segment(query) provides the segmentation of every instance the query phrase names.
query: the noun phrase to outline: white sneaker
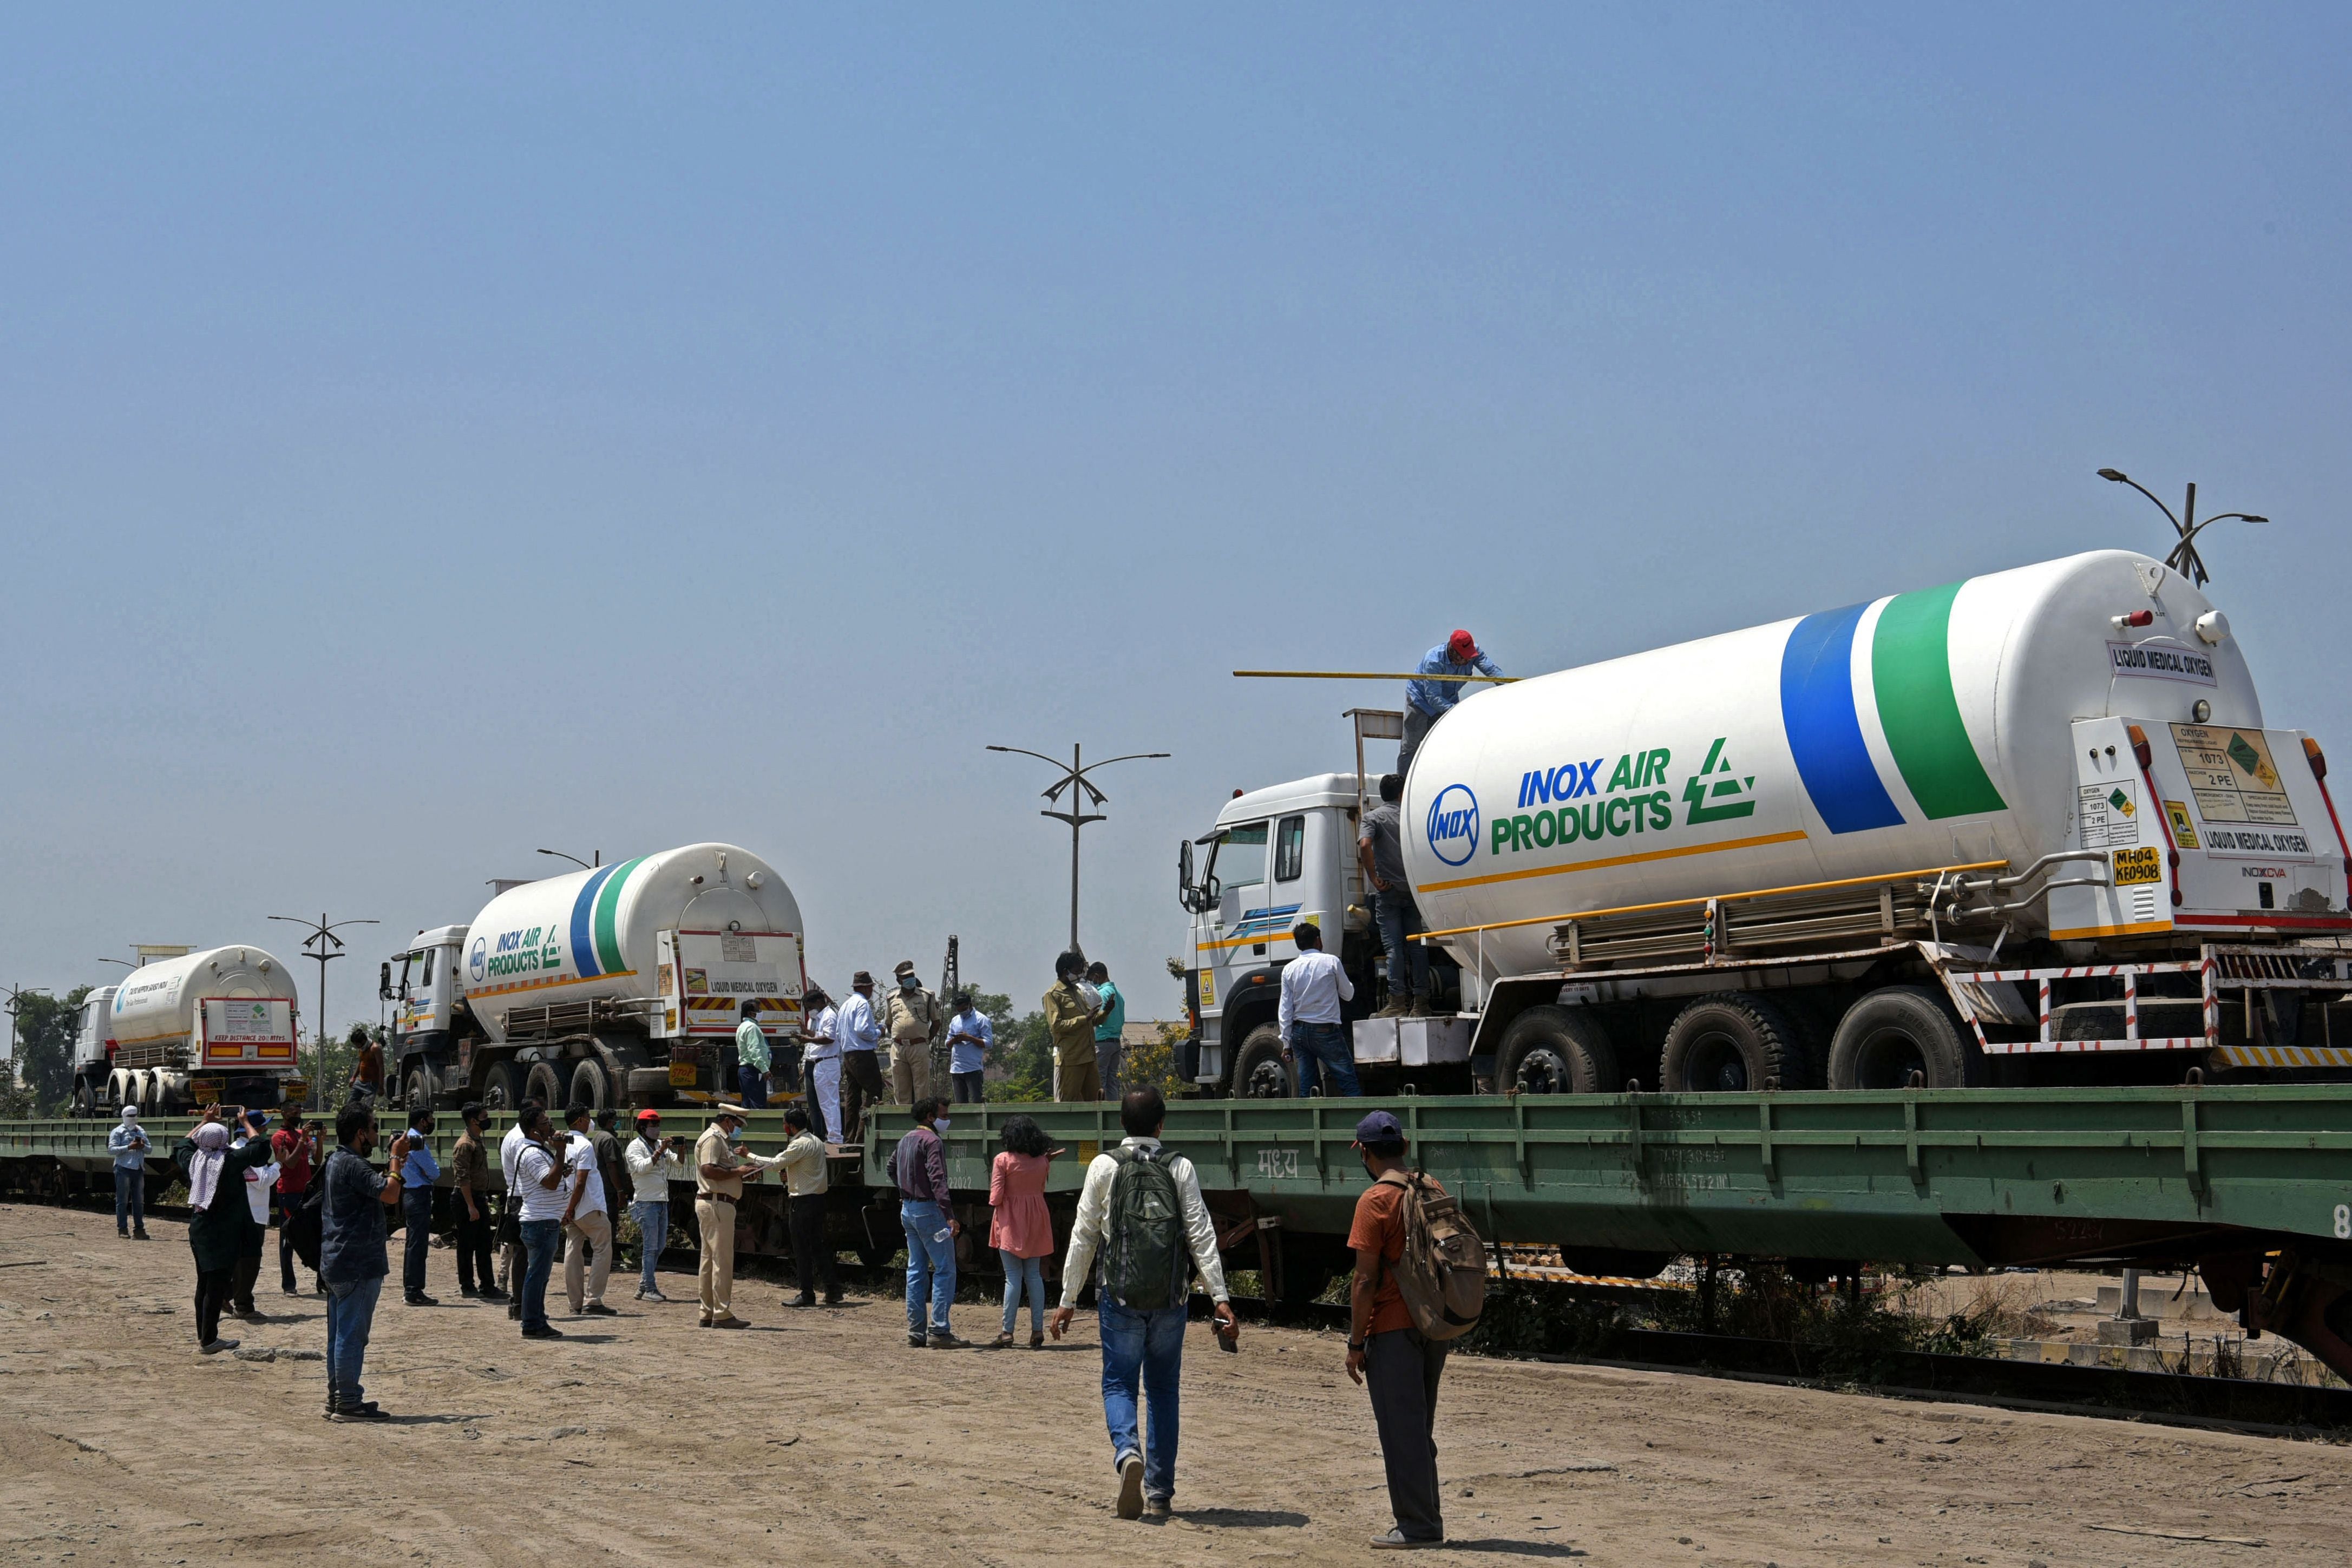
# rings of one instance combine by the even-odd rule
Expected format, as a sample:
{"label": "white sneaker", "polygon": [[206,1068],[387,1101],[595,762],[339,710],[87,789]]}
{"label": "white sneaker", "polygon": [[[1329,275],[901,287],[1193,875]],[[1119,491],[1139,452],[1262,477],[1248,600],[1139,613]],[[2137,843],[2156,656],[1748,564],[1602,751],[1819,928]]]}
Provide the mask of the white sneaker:
{"label": "white sneaker", "polygon": [[1116,1505],[1117,1518],[1128,1521],[1139,1520],[1143,1511],[1143,1460],[1139,1456],[1129,1455],[1120,1464],[1121,1484]]}
{"label": "white sneaker", "polygon": [[656,1303],[667,1304],[670,1299],[656,1291],[646,1291],[641,1290],[635,1293],[635,1300]]}

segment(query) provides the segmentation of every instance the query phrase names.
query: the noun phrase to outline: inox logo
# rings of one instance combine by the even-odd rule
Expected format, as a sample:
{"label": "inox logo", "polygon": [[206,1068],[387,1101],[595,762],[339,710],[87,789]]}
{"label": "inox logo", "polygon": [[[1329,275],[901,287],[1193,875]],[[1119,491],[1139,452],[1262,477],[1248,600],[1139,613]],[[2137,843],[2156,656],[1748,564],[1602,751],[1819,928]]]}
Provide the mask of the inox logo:
{"label": "inox logo", "polygon": [[1431,804],[1426,821],[1426,837],[1432,851],[1443,863],[1457,867],[1465,863],[1476,850],[1479,833],[1479,809],[1474,793],[1466,785],[1454,784],[1442,790]]}

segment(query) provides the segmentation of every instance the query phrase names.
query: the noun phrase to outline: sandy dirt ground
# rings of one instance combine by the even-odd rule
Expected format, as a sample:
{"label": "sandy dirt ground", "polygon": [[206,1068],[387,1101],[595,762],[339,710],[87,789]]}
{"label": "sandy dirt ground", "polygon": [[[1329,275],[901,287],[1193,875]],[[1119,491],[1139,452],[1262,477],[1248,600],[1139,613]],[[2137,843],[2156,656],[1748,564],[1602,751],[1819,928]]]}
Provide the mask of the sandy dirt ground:
{"label": "sandy dirt ground", "polygon": [[[439,1309],[382,1308],[368,1364],[367,1391],[401,1419],[371,1427],[322,1422],[323,1364],[194,1354],[189,1257],[180,1226],[160,1222],[147,1245],[117,1241],[104,1215],[0,1204],[0,1563],[340,1563],[530,1565],[677,1563],[1358,1563],[1389,1519],[1364,1396],[1344,1378],[1339,1335],[1245,1327],[1240,1355],[1220,1355],[1197,1324],[1188,1345],[1176,1517],[1161,1526],[1117,1521],[1090,1317],[1078,1318],[1073,1343],[1041,1353],[909,1351],[898,1301],[871,1297],[833,1312],[785,1311],[778,1285],[749,1281],[737,1298],[752,1333],[698,1332],[691,1305],[639,1308],[616,1279],[617,1320],[566,1320],[563,1343],[523,1342],[500,1309],[457,1302],[450,1254],[432,1258]],[[2101,1563],[2342,1561],[2352,1514],[2352,1448],[2095,1419],[2001,1412],[1626,1370],[1455,1358],[1446,1374],[1438,1433],[1452,1555],[1631,1563]],[[272,1322],[233,1328],[248,1348],[322,1349],[319,1301],[278,1293],[273,1245],[259,1301]],[[993,1333],[992,1309],[959,1306],[961,1332]]]}

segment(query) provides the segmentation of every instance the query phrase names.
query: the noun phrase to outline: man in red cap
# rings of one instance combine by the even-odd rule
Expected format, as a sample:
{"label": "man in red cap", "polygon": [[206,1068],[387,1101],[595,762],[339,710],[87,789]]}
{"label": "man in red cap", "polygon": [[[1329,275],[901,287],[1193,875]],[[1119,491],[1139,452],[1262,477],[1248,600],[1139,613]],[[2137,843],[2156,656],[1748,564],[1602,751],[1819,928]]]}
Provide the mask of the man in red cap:
{"label": "man in red cap", "polygon": [[[1412,758],[1432,725],[1460,700],[1474,684],[1454,680],[1414,679],[1408,684],[1402,737],[1396,772],[1401,776],[1408,773]],[[1500,678],[1503,673],[1477,646],[1470,632],[1456,628],[1444,644],[1431,649],[1420,663],[1417,673],[1420,676],[1481,674]]]}

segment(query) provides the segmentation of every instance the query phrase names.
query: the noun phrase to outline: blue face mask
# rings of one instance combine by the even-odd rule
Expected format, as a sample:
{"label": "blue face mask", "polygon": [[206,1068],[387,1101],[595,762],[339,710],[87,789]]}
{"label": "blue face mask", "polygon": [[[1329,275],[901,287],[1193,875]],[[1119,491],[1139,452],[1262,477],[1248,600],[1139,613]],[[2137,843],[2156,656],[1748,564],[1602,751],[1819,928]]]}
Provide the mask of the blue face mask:
{"label": "blue face mask", "polygon": [[935,1131],[940,1134],[944,1134],[949,1132],[951,1126],[951,1118],[945,1116],[936,1117],[933,1126]]}

